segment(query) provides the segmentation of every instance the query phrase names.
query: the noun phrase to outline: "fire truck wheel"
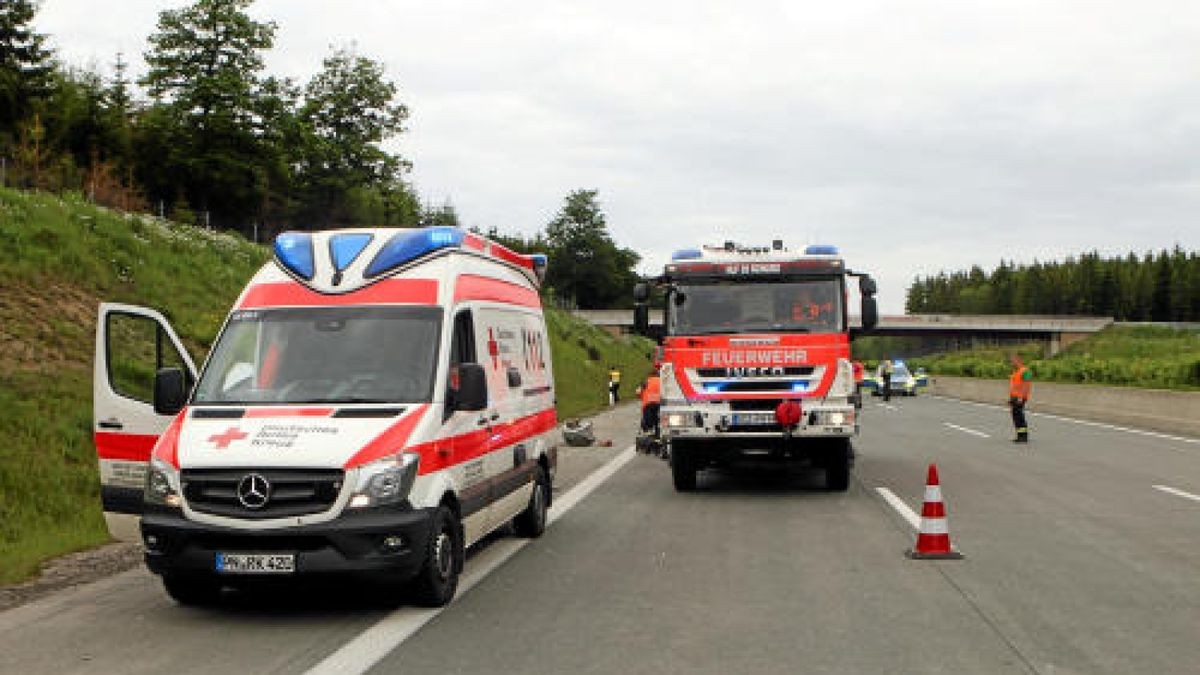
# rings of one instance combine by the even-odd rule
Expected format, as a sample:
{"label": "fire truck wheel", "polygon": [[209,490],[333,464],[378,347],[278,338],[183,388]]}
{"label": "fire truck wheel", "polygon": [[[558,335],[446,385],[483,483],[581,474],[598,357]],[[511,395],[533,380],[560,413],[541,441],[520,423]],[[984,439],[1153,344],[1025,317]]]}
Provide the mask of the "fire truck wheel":
{"label": "fire truck wheel", "polygon": [[220,597],[221,585],[217,579],[211,576],[172,574],[163,575],[162,582],[166,593],[175,601],[181,605],[188,606],[208,606],[216,604]]}
{"label": "fire truck wheel", "polygon": [[826,477],[826,489],[833,491],[844,491],[848,490],[852,458],[850,444],[848,439],[837,439],[832,441],[826,451],[825,463]]}
{"label": "fire truck wheel", "polygon": [[697,482],[697,472],[689,452],[677,444],[672,444],[670,456],[670,461],[674,486],[676,491],[681,492],[695,491]]}
{"label": "fire truck wheel", "polygon": [[421,606],[438,607],[448,604],[455,594],[462,564],[463,546],[461,540],[461,528],[453,511],[443,505],[438,508],[433,518],[433,532],[427,545],[424,565],[412,583],[411,590],[414,601]]}
{"label": "fire truck wheel", "polygon": [[513,522],[516,533],[520,536],[530,538],[540,537],[546,530],[547,512],[550,490],[544,469],[539,465],[536,470],[533,488],[527,508],[515,518]]}

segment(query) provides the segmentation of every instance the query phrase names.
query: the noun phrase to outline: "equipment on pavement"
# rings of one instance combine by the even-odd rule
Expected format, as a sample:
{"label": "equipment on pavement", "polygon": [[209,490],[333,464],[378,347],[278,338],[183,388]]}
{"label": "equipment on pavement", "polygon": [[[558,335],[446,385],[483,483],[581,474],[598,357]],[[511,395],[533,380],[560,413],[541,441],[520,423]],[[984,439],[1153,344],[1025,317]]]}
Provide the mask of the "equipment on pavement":
{"label": "equipment on pavement", "polygon": [[914,559],[960,559],[964,556],[951,544],[948,530],[945,507],[943,501],[936,464],[930,463],[927,472],[927,482],[922,510],[919,534],[914,548],[906,552],[907,556]]}

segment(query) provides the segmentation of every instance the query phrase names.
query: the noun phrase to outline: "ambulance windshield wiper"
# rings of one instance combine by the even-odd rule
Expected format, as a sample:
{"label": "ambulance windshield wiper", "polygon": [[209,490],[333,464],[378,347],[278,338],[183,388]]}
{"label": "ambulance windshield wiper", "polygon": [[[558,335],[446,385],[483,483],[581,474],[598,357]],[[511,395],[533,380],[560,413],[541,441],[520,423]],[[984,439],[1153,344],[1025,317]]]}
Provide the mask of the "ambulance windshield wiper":
{"label": "ambulance windshield wiper", "polygon": [[368,404],[395,403],[396,401],[386,399],[349,396],[351,397],[325,398],[313,399],[294,401],[286,401],[290,404],[329,404],[333,403],[340,404],[357,404],[361,403]]}

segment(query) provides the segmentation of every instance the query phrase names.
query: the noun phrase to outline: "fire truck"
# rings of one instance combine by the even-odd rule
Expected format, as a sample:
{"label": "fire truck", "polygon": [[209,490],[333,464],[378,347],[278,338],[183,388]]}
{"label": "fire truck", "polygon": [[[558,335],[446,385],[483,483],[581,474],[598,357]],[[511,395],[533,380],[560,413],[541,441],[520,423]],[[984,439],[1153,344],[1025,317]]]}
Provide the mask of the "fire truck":
{"label": "fire truck", "polygon": [[[635,286],[634,331],[650,335],[649,302],[652,294],[663,302],[664,331],[659,349],[661,388],[660,429],[669,452],[674,487],[679,491],[695,490],[699,470],[742,463],[792,463],[824,469],[827,489],[846,491],[854,456],[851,440],[859,432],[859,400],[850,353],[851,336],[872,329],[877,322],[876,285],[871,276],[849,270],[834,246],[811,245],[798,252],[788,250],[780,239],[770,246],[749,247],[731,243],[676,251],[661,276]],[[848,305],[847,281],[857,277],[861,302],[861,326],[851,326]]]}

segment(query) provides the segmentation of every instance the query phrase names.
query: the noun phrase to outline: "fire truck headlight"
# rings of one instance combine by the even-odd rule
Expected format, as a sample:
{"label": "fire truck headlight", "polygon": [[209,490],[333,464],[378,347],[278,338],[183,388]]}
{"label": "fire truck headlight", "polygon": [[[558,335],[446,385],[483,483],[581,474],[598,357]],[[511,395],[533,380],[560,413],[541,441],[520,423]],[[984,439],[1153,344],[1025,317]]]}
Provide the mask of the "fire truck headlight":
{"label": "fire truck headlight", "polygon": [[669,412],[662,415],[662,421],[665,426],[674,428],[685,427],[698,426],[697,419],[699,414],[688,412]]}

